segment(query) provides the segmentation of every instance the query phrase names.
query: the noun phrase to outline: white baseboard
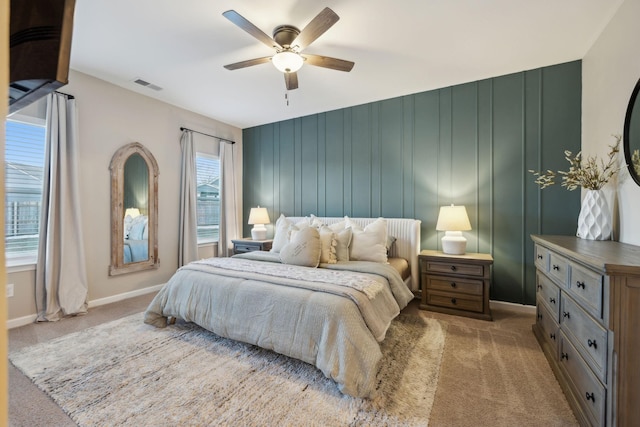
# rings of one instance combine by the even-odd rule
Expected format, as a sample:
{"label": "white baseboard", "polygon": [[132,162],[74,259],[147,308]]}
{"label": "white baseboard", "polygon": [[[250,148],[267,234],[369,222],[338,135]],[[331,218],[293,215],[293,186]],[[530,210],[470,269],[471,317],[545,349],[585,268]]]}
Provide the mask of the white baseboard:
{"label": "white baseboard", "polygon": [[536,315],[536,305],[526,305],[507,302],[490,300],[490,305],[491,309],[497,308],[524,313]]}
{"label": "white baseboard", "polygon": [[[116,302],[139,296],[158,291],[161,289],[164,284],[160,284],[145,288],[99,299],[93,300],[88,302],[88,308],[92,308]],[[37,318],[36,314],[26,316],[7,320],[6,325],[7,329],[11,329],[30,324],[35,322]]]}
{"label": "white baseboard", "polygon": [[159,291],[165,284],[161,284],[145,288],[116,295],[108,297],[98,299],[94,300],[88,302],[88,307],[91,308],[116,302],[150,293]]}

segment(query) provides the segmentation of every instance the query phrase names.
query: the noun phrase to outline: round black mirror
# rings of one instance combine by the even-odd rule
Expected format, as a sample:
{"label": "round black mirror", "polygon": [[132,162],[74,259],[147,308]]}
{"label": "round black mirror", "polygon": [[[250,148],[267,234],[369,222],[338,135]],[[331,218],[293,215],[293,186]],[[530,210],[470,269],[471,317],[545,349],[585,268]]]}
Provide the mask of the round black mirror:
{"label": "round black mirror", "polygon": [[632,93],[626,112],[624,127],[624,148],[625,160],[627,164],[630,175],[637,184],[640,185],[640,99],[638,95],[640,91],[640,79],[636,85]]}

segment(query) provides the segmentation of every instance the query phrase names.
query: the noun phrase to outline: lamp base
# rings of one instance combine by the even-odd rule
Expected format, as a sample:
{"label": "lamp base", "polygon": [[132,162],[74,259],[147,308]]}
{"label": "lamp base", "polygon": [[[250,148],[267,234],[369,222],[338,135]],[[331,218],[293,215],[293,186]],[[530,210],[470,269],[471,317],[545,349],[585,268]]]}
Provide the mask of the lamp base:
{"label": "lamp base", "polygon": [[251,231],[252,240],[264,240],[266,239],[267,231],[266,227],[262,224],[255,224]]}
{"label": "lamp base", "polygon": [[446,231],[445,236],[441,239],[442,243],[442,249],[443,253],[447,254],[456,255],[463,255],[466,251],[467,239],[463,236],[461,231]]}

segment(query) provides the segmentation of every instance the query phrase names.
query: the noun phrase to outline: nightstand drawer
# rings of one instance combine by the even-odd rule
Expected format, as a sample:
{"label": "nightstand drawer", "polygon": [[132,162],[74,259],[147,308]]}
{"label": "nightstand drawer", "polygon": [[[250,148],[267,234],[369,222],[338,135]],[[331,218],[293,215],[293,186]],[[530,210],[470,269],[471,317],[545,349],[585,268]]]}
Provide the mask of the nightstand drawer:
{"label": "nightstand drawer", "polygon": [[427,276],[426,278],[427,290],[439,290],[454,293],[462,293],[482,296],[483,292],[483,280],[462,279],[452,276],[447,277],[433,276]]}
{"label": "nightstand drawer", "polygon": [[482,296],[475,296],[464,294],[450,292],[436,291],[427,289],[426,294],[426,305],[452,308],[462,310],[477,312],[483,312],[483,303]]}
{"label": "nightstand drawer", "polygon": [[241,253],[261,250],[260,246],[243,244],[236,244],[235,247],[236,252]]}
{"label": "nightstand drawer", "polygon": [[462,275],[483,277],[485,273],[485,266],[483,265],[463,263],[449,262],[441,262],[429,261],[423,264],[423,272],[428,271],[431,273],[441,273],[451,275],[453,274],[458,275]]}

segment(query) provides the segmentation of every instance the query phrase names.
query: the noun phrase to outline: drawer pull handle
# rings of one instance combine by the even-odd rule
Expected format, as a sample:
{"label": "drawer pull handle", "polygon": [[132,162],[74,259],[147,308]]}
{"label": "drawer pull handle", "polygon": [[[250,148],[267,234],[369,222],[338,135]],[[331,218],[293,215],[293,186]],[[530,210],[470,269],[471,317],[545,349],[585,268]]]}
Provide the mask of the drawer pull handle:
{"label": "drawer pull handle", "polygon": [[451,282],[450,285],[452,288],[456,288],[456,286],[457,286],[455,282]]}
{"label": "drawer pull handle", "polygon": [[539,290],[542,289],[542,285],[537,285],[537,289]]}
{"label": "drawer pull handle", "polygon": [[453,265],[450,267],[451,271],[456,271],[457,269],[455,265]]}
{"label": "drawer pull handle", "polygon": [[569,358],[567,353],[561,353],[561,360],[565,360],[564,359],[568,360],[568,358]]}
{"label": "drawer pull handle", "polygon": [[550,333],[550,338],[554,340],[555,342],[556,337],[554,333]]}
{"label": "drawer pull handle", "polygon": [[585,282],[577,281],[576,283],[578,288],[586,289],[585,288]]}
{"label": "drawer pull handle", "polygon": [[558,265],[553,265],[553,270],[559,271],[560,269]]}
{"label": "drawer pull handle", "polygon": [[451,301],[451,303],[455,305],[456,303],[457,305],[457,301],[456,298],[452,298]]}
{"label": "drawer pull handle", "polygon": [[594,393],[592,393],[586,392],[586,399],[588,400],[592,400],[590,401],[595,402],[595,398]]}
{"label": "drawer pull handle", "polygon": [[543,256],[539,254],[538,256],[537,254],[537,258],[539,259],[543,259]]}
{"label": "drawer pull handle", "polygon": [[566,318],[570,318],[570,313],[568,312],[563,312],[563,317]]}
{"label": "drawer pull handle", "polygon": [[590,347],[594,347],[592,348],[597,349],[597,345],[596,340],[594,340],[588,339],[588,346]]}
{"label": "drawer pull handle", "polygon": [[538,320],[541,320],[543,316],[541,315],[543,314],[538,314],[537,316]]}
{"label": "drawer pull handle", "polygon": [[549,299],[550,303],[555,304],[556,302],[555,298],[550,297]]}

